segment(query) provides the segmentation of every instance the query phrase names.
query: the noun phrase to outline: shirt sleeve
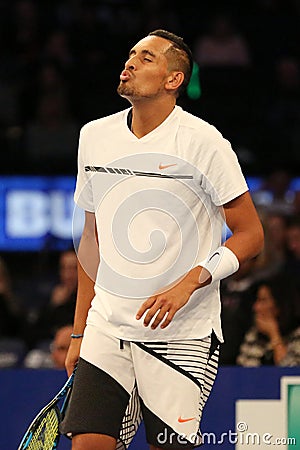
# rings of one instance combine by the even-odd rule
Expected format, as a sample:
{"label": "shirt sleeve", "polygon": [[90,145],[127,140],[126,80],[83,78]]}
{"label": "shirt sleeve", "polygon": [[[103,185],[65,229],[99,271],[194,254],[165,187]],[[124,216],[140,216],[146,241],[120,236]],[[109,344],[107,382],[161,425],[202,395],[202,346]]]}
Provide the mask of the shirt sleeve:
{"label": "shirt sleeve", "polygon": [[91,178],[92,176],[91,172],[85,172],[85,166],[87,165],[86,161],[86,157],[87,125],[81,129],[79,138],[78,155],[78,171],[77,175],[76,186],[74,194],[74,200],[77,205],[81,208],[87,211],[91,212],[95,212],[93,197]]}
{"label": "shirt sleeve", "polygon": [[207,194],[209,194],[213,202],[217,206],[221,206],[232,200],[242,194],[249,190],[236,155],[232,148],[230,143],[220,135],[214,142],[210,144],[207,151],[206,164],[204,176],[201,182],[202,187]]}

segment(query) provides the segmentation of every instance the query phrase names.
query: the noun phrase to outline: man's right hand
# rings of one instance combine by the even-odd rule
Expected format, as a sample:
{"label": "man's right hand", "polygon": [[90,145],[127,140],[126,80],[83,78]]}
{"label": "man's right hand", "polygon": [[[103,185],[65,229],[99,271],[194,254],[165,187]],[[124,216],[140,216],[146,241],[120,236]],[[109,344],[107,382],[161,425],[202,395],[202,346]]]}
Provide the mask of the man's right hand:
{"label": "man's right hand", "polygon": [[72,373],[77,363],[78,363],[82,338],[75,338],[77,339],[72,339],[69,347],[65,362],[66,372],[67,370],[68,378]]}

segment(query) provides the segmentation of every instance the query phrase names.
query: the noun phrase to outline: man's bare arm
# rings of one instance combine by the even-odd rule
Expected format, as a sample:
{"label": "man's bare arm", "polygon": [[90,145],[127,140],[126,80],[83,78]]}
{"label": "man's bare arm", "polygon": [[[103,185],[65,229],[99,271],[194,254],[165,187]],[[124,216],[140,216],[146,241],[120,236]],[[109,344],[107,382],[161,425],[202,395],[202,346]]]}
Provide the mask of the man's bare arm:
{"label": "man's bare arm", "polygon": [[247,192],[223,206],[227,225],[232,232],[232,236],[224,243],[237,257],[240,263],[253,258],[261,252],[264,240],[263,229],[249,192]]}
{"label": "man's bare arm", "polygon": [[[94,294],[94,288],[98,265],[99,265],[99,255],[98,242],[96,230],[95,217],[94,213],[85,212],[85,223],[78,250],[78,284],[76,306],[73,327],[73,333],[78,335],[83,333],[86,323],[87,316]],[[73,371],[74,367],[78,360],[81,342],[81,339],[72,339],[66,360],[66,368],[69,375]]]}

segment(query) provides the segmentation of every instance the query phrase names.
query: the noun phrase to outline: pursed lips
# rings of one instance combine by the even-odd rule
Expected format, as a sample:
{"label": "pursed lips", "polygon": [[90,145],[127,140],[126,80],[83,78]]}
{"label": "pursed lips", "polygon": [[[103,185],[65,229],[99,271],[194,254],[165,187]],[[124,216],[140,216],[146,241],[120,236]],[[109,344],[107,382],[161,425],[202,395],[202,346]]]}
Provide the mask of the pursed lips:
{"label": "pursed lips", "polygon": [[120,75],[120,80],[122,81],[126,81],[131,77],[131,73],[127,70],[123,70]]}

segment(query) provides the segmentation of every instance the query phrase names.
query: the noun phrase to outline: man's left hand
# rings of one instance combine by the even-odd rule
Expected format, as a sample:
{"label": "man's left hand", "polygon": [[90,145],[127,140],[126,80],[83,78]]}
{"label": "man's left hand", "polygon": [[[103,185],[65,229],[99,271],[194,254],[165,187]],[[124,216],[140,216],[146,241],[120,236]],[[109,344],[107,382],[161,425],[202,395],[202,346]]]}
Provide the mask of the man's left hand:
{"label": "man's left hand", "polygon": [[171,322],[176,312],[184,306],[189,300],[191,295],[196,289],[208,284],[209,280],[202,284],[199,281],[199,277],[202,269],[199,265],[189,272],[182,278],[158,293],[150,297],[145,301],[137,312],[136,319],[139,320],[144,316],[144,320],[143,322],[146,327],[151,323],[151,329],[156,329],[160,324],[160,328],[166,328]]}

